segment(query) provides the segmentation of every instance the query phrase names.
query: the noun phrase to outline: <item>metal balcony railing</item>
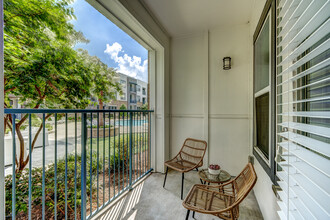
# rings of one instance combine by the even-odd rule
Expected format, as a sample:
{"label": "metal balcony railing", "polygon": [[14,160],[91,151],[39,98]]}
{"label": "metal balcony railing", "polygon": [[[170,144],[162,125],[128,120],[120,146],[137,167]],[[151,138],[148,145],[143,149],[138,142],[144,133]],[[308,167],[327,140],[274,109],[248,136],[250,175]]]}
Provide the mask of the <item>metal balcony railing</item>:
{"label": "metal balcony railing", "polygon": [[[32,109],[5,109],[6,132],[5,153],[11,156],[5,158],[7,165],[5,171],[6,203],[5,201],[6,218],[13,219],[89,219],[127,190],[137,181],[152,170],[150,162],[151,158],[151,118],[152,110],[64,110]],[[19,114],[21,119],[17,120]]]}

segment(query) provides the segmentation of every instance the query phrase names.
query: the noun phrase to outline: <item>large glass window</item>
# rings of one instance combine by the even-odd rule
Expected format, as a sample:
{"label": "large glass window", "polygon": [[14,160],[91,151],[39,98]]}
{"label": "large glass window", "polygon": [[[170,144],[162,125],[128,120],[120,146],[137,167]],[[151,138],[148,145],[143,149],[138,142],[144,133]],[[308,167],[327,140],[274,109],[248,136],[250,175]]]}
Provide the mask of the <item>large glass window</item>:
{"label": "large glass window", "polygon": [[255,41],[254,46],[254,94],[255,102],[254,127],[254,142],[255,150],[266,163],[269,164],[270,142],[270,108],[270,101],[271,85],[270,81],[271,77],[271,30],[271,26],[270,11],[269,11],[259,32]]}
{"label": "large glass window", "polygon": [[254,62],[255,74],[255,88],[254,86],[255,92],[257,92],[269,86],[269,82],[270,58],[270,20],[269,16],[268,16],[260,33],[255,44],[255,58]]}
{"label": "large glass window", "polygon": [[255,99],[256,107],[256,135],[257,133],[256,141],[256,145],[263,155],[268,159],[269,159],[269,94],[268,92],[258,97]]}

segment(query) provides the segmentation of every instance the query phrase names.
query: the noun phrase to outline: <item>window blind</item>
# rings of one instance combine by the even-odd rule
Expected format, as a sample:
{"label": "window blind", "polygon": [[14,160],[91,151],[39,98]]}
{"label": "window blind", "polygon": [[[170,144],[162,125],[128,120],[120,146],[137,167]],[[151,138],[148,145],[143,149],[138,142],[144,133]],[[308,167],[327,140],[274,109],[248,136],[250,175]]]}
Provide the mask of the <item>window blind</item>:
{"label": "window blind", "polygon": [[278,193],[280,198],[278,202],[280,209],[278,213],[281,219],[330,219],[330,86],[330,0],[281,0],[277,2],[276,14],[277,18],[276,37],[276,113],[277,151],[276,155],[278,183],[282,190]]}

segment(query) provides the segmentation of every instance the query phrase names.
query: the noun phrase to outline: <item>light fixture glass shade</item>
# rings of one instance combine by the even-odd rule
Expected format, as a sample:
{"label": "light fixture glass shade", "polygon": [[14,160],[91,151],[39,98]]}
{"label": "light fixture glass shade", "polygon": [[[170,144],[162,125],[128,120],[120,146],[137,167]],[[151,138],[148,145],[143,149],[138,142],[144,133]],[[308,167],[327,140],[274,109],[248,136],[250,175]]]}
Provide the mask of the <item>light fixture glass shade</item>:
{"label": "light fixture glass shade", "polygon": [[223,60],[223,69],[226,70],[227,70],[231,69],[231,58],[229,57],[224,57]]}

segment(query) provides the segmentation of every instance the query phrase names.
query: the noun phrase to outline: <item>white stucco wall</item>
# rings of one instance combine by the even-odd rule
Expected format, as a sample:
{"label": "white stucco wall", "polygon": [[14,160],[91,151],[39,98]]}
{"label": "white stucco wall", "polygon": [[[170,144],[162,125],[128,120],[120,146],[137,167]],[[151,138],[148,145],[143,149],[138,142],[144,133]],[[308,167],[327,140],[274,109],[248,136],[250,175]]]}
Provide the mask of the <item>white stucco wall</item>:
{"label": "white stucco wall", "polygon": [[[242,24],[242,25],[219,27],[220,28],[210,30],[209,53],[210,54],[209,61],[210,70],[209,89],[209,110],[210,132],[209,140],[210,148],[209,157],[210,155],[210,163],[219,163],[225,169],[229,171],[232,175],[236,175],[241,171],[248,161],[249,150],[249,146],[248,142],[249,138],[248,98],[249,75],[251,74],[249,61],[250,53],[248,43],[249,37],[249,24]],[[228,56],[232,58],[232,69],[228,70],[223,70],[223,63],[222,59]]]}
{"label": "white stucco wall", "polygon": [[203,103],[207,97],[207,91],[205,91],[205,84],[207,84],[208,70],[207,52],[208,38],[208,33],[197,33],[199,34],[172,39],[171,46],[171,60],[170,95],[171,110],[170,119],[170,147],[171,145],[170,151],[171,157],[175,156],[180,149],[185,139],[188,137],[207,140],[208,138],[207,127],[205,127],[205,117],[207,120],[207,115],[205,115],[205,107]]}
{"label": "white stucco wall", "polygon": [[[172,157],[177,153],[186,137],[200,138],[206,140],[209,145],[209,151],[204,161],[206,165],[210,163],[219,163],[223,168],[228,170],[233,175],[237,175],[246,164],[249,153],[249,99],[248,95],[249,83],[249,76],[251,73],[249,38],[249,24],[227,27],[219,27],[206,32],[171,39],[171,82],[170,87],[171,119],[170,140],[171,146],[170,151]],[[233,65],[231,70],[223,70],[222,65],[222,59],[226,56],[231,56]]]}

